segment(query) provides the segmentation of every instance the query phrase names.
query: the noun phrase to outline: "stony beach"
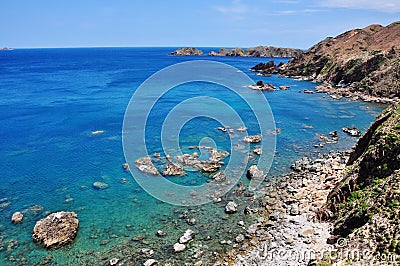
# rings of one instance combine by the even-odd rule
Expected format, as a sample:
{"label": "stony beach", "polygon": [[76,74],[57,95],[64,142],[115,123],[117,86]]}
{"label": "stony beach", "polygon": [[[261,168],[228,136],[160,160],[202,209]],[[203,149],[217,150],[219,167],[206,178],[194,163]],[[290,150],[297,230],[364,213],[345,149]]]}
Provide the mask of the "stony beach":
{"label": "stony beach", "polygon": [[[240,241],[240,246],[231,250],[223,259],[213,265],[307,265],[325,251],[329,249],[331,245],[327,244],[330,234],[331,224],[317,221],[318,211],[326,201],[327,196],[331,190],[340,179],[345,168],[345,164],[348,159],[349,152],[332,152],[323,155],[319,158],[314,160],[305,157],[295,162],[292,166],[293,170],[289,173],[271,180],[267,180],[265,185],[260,191],[261,196],[256,199],[262,211],[257,223],[247,226],[244,235],[244,242]],[[241,240],[240,234],[235,240]]]}

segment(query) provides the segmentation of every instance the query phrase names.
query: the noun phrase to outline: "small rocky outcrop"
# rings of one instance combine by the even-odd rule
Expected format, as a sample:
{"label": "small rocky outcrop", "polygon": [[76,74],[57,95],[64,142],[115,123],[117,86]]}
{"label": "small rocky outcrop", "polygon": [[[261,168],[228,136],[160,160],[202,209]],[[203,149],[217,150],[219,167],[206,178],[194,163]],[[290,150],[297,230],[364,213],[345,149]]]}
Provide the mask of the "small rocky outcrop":
{"label": "small rocky outcrop", "polygon": [[158,175],[158,170],[154,165],[150,157],[144,157],[137,159],[135,162],[136,167],[142,172],[153,175]]}
{"label": "small rocky outcrop", "polygon": [[13,214],[11,219],[12,223],[16,224],[22,222],[24,215],[20,212],[17,212],[13,213]]}
{"label": "small rocky outcrop", "polygon": [[78,231],[79,223],[76,213],[72,212],[66,212],[63,211],[59,212],[53,213],[42,219],[37,222],[33,230],[32,237],[34,241],[42,245],[47,248],[58,248],[63,246],[71,242],[76,236]]}
{"label": "small rocky outcrop", "polygon": [[244,137],[243,141],[247,143],[257,143],[261,142],[262,138],[261,134],[257,134],[257,135],[248,136]]}
{"label": "small rocky outcrop", "polygon": [[203,146],[193,146],[190,148],[201,150],[209,153],[209,158],[205,160],[199,160],[197,152],[193,153],[192,155],[188,154],[184,154],[176,157],[176,160],[184,166],[192,166],[204,173],[210,173],[218,171],[224,163],[222,160],[226,157],[229,156],[229,152],[225,151],[219,151],[215,148]]}
{"label": "small rocky outcrop", "polygon": [[354,127],[349,127],[347,126],[343,128],[342,131],[350,135],[351,136],[357,137],[361,136],[361,131],[357,129],[357,128],[353,126]]}
{"label": "small rocky outcrop", "polygon": [[198,56],[203,55],[203,51],[200,50],[196,48],[190,47],[183,47],[185,48],[181,48],[175,51],[170,53],[169,55],[172,56]]}
{"label": "small rocky outcrop", "polygon": [[183,167],[175,163],[171,162],[170,161],[167,165],[167,167],[162,173],[163,175],[176,176],[181,176],[185,175],[185,171],[184,171]]}

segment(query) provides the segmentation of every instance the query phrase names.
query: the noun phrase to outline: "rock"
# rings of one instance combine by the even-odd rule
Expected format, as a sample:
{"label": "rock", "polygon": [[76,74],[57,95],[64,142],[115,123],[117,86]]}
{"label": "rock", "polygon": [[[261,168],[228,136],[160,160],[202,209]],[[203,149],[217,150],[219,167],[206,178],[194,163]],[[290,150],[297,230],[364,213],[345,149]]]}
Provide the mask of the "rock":
{"label": "rock", "polygon": [[181,48],[175,51],[170,53],[169,55],[174,56],[198,56],[203,55],[203,51],[200,50],[192,47],[183,47],[185,48]]}
{"label": "rock", "polygon": [[196,223],[196,219],[192,217],[192,218],[187,219],[187,223],[190,225],[195,225]]}
{"label": "rock", "polygon": [[158,171],[156,167],[154,166],[150,157],[144,157],[137,159],[135,162],[136,167],[142,172],[153,175],[158,175]]}
{"label": "rock", "polygon": [[144,264],[144,266],[149,266],[156,265],[158,262],[154,259],[148,259]]}
{"label": "rock", "polygon": [[251,143],[258,143],[260,142],[262,138],[261,134],[257,134],[259,135],[247,136],[243,139],[244,142]]}
{"label": "rock", "polygon": [[305,238],[314,234],[315,233],[315,229],[313,228],[309,228],[311,229],[307,229],[303,231],[300,233],[299,232],[299,237],[301,237]]}
{"label": "rock", "polygon": [[356,137],[361,136],[361,134],[360,130],[359,130],[355,127],[345,127],[341,129],[344,131],[342,132],[344,132],[350,135],[350,136],[354,136]]}
{"label": "rock", "polygon": [[226,175],[224,171],[221,171],[212,176],[213,179],[218,182],[222,182],[226,180]]}
{"label": "rock", "polygon": [[257,84],[255,85],[254,84],[247,86],[247,87],[253,90],[267,91],[271,91],[276,90],[276,87],[272,84],[265,84],[257,85]]}
{"label": "rock", "polygon": [[243,126],[241,126],[235,130],[239,131],[237,132],[246,132],[247,130],[247,128]]}
{"label": "rock", "polygon": [[109,185],[103,182],[94,182],[93,185],[94,188],[98,190],[101,190],[106,189],[110,186]]}
{"label": "rock", "polygon": [[238,224],[240,226],[244,226],[244,221],[239,221]]}
{"label": "rock", "polygon": [[181,252],[185,250],[186,246],[183,244],[179,243],[175,243],[173,247],[175,252]]}
{"label": "rock", "polygon": [[66,212],[62,211],[60,212],[53,213],[42,219],[37,222],[33,230],[32,237],[35,242],[42,244],[47,248],[58,248],[65,245],[69,243],[76,237],[79,225],[77,214],[73,212]]}
{"label": "rock", "polygon": [[157,236],[159,237],[163,237],[167,235],[164,231],[160,230],[159,229],[156,233]]}
{"label": "rock", "polygon": [[256,179],[260,180],[264,179],[264,175],[263,171],[258,169],[257,165],[251,165],[247,171],[246,175],[249,180]]}
{"label": "rock", "polygon": [[180,176],[185,175],[185,171],[184,171],[183,167],[175,163],[169,162],[166,169],[162,172],[163,175],[176,176]]}
{"label": "rock", "polygon": [[245,239],[244,235],[243,234],[239,234],[235,239],[236,242],[238,243],[242,243]]}
{"label": "rock", "polygon": [[128,163],[124,163],[122,166],[124,170],[129,170],[129,164]]}
{"label": "rock", "polygon": [[255,147],[253,151],[253,153],[255,153],[257,155],[262,155],[262,148],[260,147]]}
{"label": "rock", "polygon": [[154,254],[154,250],[153,250],[149,248],[142,248],[141,251],[141,253],[147,257],[152,257]]}
{"label": "rock", "polygon": [[292,204],[289,212],[290,215],[295,216],[300,214],[298,205],[296,204]]}
{"label": "rock", "polygon": [[113,258],[109,260],[109,265],[114,266],[118,264],[119,260],[118,258]]}
{"label": "rock", "polygon": [[229,152],[225,151],[219,151],[215,148],[203,146],[192,146],[188,148],[196,149],[196,148],[205,152],[205,153],[209,152],[209,158],[206,160],[198,160],[198,155],[194,156],[187,154],[181,155],[176,157],[176,160],[180,163],[185,166],[192,166],[201,171],[202,172],[209,173],[218,171],[224,163],[222,161],[225,157],[229,156]]}
{"label": "rock", "polygon": [[15,212],[12,216],[11,221],[15,224],[22,222],[24,215],[20,212]]}
{"label": "rock", "polygon": [[236,203],[231,201],[230,203],[229,201],[225,207],[225,212],[229,214],[231,214],[237,212],[237,205]]}
{"label": "rock", "polygon": [[185,231],[184,235],[180,237],[179,242],[182,244],[184,244],[188,242],[194,238],[195,234],[195,232],[190,229],[189,229]]}

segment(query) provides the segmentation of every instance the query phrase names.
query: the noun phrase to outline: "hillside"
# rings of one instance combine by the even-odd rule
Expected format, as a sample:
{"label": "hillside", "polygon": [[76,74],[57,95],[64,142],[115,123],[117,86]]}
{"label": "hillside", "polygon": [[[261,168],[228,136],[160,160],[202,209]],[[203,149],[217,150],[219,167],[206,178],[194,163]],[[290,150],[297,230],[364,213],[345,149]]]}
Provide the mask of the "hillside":
{"label": "hillside", "polygon": [[396,98],[400,97],[400,22],[395,22],[385,27],[378,25],[371,25],[362,29],[356,29],[348,31],[333,38],[329,37],[315,45],[305,52],[293,59],[283,66],[263,69],[259,67],[255,70],[263,74],[279,73],[279,74],[292,77],[303,77],[320,82],[324,82],[324,86],[329,90],[323,92],[339,93],[343,96],[348,96],[355,92],[360,92],[367,95],[379,97]]}
{"label": "hillside", "polygon": [[345,172],[342,178],[328,196],[326,205],[319,212],[319,219],[330,221],[334,223],[333,236],[333,242],[340,237],[346,237],[348,241],[348,248],[360,248],[369,250],[375,253],[400,254],[400,177],[400,106],[393,105],[382,113],[359,141],[355,149],[350,155]]}

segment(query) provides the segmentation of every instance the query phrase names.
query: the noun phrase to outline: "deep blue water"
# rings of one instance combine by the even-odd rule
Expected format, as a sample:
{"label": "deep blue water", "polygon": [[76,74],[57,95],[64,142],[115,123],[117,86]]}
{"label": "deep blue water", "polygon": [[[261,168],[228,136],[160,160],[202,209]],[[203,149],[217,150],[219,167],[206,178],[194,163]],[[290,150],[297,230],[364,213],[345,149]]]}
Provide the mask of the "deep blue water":
{"label": "deep blue water", "polygon": [[[125,162],[121,143],[122,123],[125,110],[134,91],[144,80],[162,68],[176,63],[197,59],[214,60],[231,65],[250,75],[256,81],[260,79],[267,83],[292,86],[290,90],[284,91],[263,92],[272,109],[277,127],[281,129],[281,134],[277,135],[277,150],[270,176],[288,171],[291,162],[304,155],[312,155],[332,149],[349,149],[357,140],[339,131],[339,143],[326,145],[322,150],[313,146],[319,142],[317,133],[327,134],[331,131],[354,125],[364,132],[383,107],[375,104],[361,102],[335,101],[322,94],[304,94],[297,91],[312,88],[316,85],[310,82],[277,77],[256,77],[248,68],[269,59],[225,57],[171,57],[166,55],[175,48],[79,48],[73,49],[20,49],[0,52],[0,199],[0,264],[15,265],[23,257],[31,263],[41,262],[50,254],[55,265],[80,264],[87,256],[95,263],[114,246],[129,242],[132,237],[145,234],[150,244],[157,247],[155,258],[164,258],[176,239],[188,226],[173,213],[180,208],[158,201],[144,192],[121,166]],[[54,251],[47,251],[32,242],[30,235],[35,222],[49,212],[59,210],[74,211],[78,213],[80,224],[79,235],[73,245]],[[217,86],[200,84],[190,84],[181,90],[172,91],[160,105],[173,106],[184,98],[205,95],[215,96],[228,101],[236,101],[234,96]],[[205,119],[186,124],[182,134],[181,145],[196,145],[201,138],[207,136],[220,141],[222,147],[227,148],[227,140],[214,128],[218,125]],[[216,218],[223,216],[223,207],[210,204],[196,208],[197,224],[212,224]],[[147,130],[156,132],[158,123],[165,115],[165,107],[151,115]],[[14,225],[9,221],[14,211],[23,211],[26,215],[22,224]],[[110,185],[108,189],[99,191],[91,188],[94,181],[102,181]],[[156,229],[168,231],[171,237],[160,240],[153,236]],[[156,133],[154,141],[147,140],[150,150],[159,151]],[[195,228],[199,230],[211,231],[217,236],[223,229],[215,227]],[[26,209],[34,205],[42,205],[45,211],[36,213]],[[148,243],[134,242],[135,248],[148,247]],[[228,218],[226,227],[237,222],[234,218]],[[92,135],[95,130],[104,130],[104,134]],[[244,87],[247,93],[257,93]],[[288,59],[274,59],[278,62]]]}

